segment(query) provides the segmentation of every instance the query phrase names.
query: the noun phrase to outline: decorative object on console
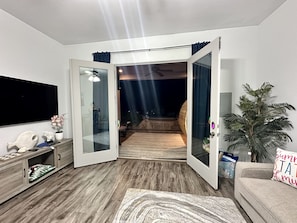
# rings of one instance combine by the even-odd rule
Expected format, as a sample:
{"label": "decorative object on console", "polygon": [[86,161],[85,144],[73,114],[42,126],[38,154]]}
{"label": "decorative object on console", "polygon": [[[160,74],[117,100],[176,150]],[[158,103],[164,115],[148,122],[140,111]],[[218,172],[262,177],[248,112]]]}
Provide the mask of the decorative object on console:
{"label": "decorative object on console", "polygon": [[57,142],[61,142],[64,137],[63,134],[63,132],[59,132],[55,133],[55,138]]}
{"label": "decorative object on console", "polygon": [[9,150],[15,147],[19,148],[18,149],[18,152],[25,152],[28,150],[33,148],[38,142],[39,138],[37,134],[35,132],[31,131],[28,131],[21,133],[17,138],[15,142],[8,143],[7,147],[8,149]]}
{"label": "decorative object on console", "polygon": [[50,143],[54,141],[55,137],[54,133],[53,132],[45,131],[44,130],[42,137],[45,141],[45,142]]}
{"label": "decorative object on console", "polygon": [[53,129],[57,131],[55,132],[61,132],[63,131],[64,119],[64,114],[60,115],[55,115],[51,117],[51,124]]}
{"label": "decorative object on console", "polygon": [[64,118],[64,114],[60,115],[55,115],[52,117],[51,118],[51,124],[53,129],[56,130],[55,137],[56,141],[60,142],[63,138],[63,132]]}
{"label": "decorative object on console", "polygon": [[0,156],[0,160],[4,161],[9,159],[22,155],[19,153],[9,153],[11,154],[7,154],[3,156]]}
{"label": "decorative object on console", "polygon": [[296,110],[291,104],[285,103],[272,103],[271,91],[274,86],[268,83],[263,83],[260,88],[255,90],[251,88],[249,84],[242,85],[247,95],[240,96],[238,108],[241,110],[242,115],[232,113],[224,115],[224,120],[225,128],[230,132],[224,136],[225,141],[231,142],[227,150],[238,148],[248,148],[251,153],[251,162],[260,162],[267,158],[271,158],[271,151],[275,152],[275,148],[285,146],[288,141],[292,141],[291,137],[283,130],[289,130],[294,127],[288,118],[287,110]]}

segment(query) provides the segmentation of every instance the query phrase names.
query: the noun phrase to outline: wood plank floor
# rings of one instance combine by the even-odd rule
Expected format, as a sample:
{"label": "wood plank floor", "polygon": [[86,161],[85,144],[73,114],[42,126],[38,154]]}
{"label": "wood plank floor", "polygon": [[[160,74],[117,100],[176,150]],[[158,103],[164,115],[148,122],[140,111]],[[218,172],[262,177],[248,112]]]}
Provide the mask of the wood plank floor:
{"label": "wood plank floor", "polygon": [[[65,168],[36,185],[6,202],[0,206],[0,223],[40,223],[75,222],[79,223],[112,222],[116,212],[125,194],[127,188],[138,188],[162,191],[166,191],[186,193],[209,196],[219,196],[228,197],[234,200],[233,191],[233,181],[228,179],[220,179],[220,189],[216,191],[212,189],[209,185],[184,162],[153,161],[139,160],[119,159],[116,161],[110,162],[78,168],[74,169],[72,165]],[[247,222],[251,222],[241,208],[240,210]]]}

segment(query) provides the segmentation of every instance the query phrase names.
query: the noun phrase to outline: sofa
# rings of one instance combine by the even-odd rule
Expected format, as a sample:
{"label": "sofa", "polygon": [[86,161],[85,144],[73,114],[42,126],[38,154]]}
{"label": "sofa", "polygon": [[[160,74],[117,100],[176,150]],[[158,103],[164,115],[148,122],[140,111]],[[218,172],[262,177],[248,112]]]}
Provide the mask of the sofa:
{"label": "sofa", "polygon": [[274,180],[272,180],[274,164],[270,163],[237,162],[235,167],[234,190],[235,198],[248,215],[253,222],[257,223],[266,222],[270,223],[279,222],[289,222],[287,223],[297,222],[297,189],[285,183]]}

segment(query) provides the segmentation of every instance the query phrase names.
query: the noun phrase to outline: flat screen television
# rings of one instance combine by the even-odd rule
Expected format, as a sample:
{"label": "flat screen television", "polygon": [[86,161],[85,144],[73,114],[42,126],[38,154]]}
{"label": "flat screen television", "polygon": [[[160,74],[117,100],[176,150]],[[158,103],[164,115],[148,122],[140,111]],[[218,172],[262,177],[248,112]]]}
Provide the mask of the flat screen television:
{"label": "flat screen television", "polygon": [[13,125],[17,124],[35,122],[39,121],[50,120],[53,115],[58,114],[58,91],[57,86],[13,78],[10,77],[0,76],[0,104],[1,102],[0,111],[0,126]]}

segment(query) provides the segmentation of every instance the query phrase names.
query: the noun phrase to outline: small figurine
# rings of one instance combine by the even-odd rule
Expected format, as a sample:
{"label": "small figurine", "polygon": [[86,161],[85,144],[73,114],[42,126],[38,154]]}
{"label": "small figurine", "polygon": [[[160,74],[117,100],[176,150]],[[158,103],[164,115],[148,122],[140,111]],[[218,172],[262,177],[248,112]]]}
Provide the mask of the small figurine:
{"label": "small figurine", "polygon": [[42,137],[45,141],[47,143],[51,143],[55,140],[55,136],[53,132],[45,131],[44,130]]}

